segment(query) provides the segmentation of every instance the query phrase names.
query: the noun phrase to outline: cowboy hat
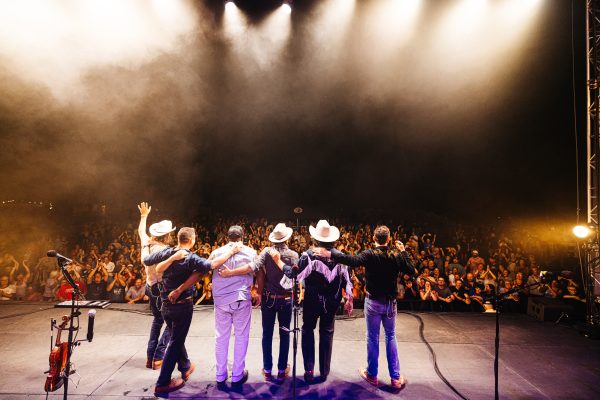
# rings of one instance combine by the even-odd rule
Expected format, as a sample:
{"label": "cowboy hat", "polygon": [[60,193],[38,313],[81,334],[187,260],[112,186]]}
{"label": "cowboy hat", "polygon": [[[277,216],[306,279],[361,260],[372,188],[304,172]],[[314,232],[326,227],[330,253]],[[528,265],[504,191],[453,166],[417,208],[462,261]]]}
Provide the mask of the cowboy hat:
{"label": "cowboy hat", "polygon": [[163,236],[171,232],[175,231],[176,228],[172,226],[172,222],[168,220],[164,220],[157,223],[152,224],[149,229],[150,234],[155,237],[158,237]]}
{"label": "cowboy hat", "polygon": [[339,238],[340,234],[339,229],[334,226],[330,226],[326,220],[319,220],[315,228],[311,225],[309,228],[309,232],[312,238],[325,243],[331,242],[335,242]]}
{"label": "cowboy hat", "polygon": [[285,223],[278,223],[275,227],[269,236],[269,241],[273,243],[281,243],[287,241],[291,236],[293,232],[293,229],[289,227],[286,227]]}

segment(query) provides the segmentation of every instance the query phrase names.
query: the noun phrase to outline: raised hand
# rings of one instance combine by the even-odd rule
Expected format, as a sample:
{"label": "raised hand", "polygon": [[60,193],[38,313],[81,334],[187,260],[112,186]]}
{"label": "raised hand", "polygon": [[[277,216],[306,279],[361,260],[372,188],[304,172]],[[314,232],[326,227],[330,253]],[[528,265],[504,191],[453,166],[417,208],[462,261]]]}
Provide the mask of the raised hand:
{"label": "raised hand", "polygon": [[143,217],[147,217],[149,214],[151,210],[151,206],[149,206],[147,202],[143,202],[138,205],[138,208],[140,212],[140,216]]}

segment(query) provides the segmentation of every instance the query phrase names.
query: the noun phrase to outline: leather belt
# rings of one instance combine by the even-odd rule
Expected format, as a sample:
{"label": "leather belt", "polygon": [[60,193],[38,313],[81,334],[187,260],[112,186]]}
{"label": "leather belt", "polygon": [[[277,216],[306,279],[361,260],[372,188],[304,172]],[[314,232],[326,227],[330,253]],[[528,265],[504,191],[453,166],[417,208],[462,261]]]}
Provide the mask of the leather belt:
{"label": "leather belt", "polygon": [[268,298],[273,299],[291,299],[291,294],[277,295],[279,294],[270,294],[269,293]]}
{"label": "leather belt", "polygon": [[392,300],[396,300],[396,298],[392,296],[374,296],[367,292],[366,293],[366,297],[372,300],[383,302],[387,302]]}
{"label": "leather belt", "polygon": [[173,303],[169,300],[167,299],[163,300],[163,303],[168,304],[182,304],[193,303],[193,296],[192,298],[191,296],[186,298],[177,300],[175,303]]}

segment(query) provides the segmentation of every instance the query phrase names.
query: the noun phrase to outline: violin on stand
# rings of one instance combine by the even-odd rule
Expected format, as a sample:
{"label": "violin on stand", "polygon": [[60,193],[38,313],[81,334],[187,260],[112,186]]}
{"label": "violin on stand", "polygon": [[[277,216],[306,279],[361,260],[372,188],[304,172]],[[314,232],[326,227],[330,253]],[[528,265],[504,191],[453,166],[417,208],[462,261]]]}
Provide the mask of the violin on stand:
{"label": "violin on stand", "polygon": [[47,392],[53,392],[63,386],[63,379],[65,376],[65,369],[67,365],[69,352],[68,343],[61,341],[61,334],[63,330],[65,330],[70,318],[69,316],[63,316],[62,323],[57,327],[54,318],[51,322],[51,329],[57,328],[57,337],[49,357],[49,363],[50,369],[43,389]]}
{"label": "violin on stand", "polygon": [[[89,315],[87,339],[83,340],[76,340],[74,333],[79,331],[80,304],[79,299],[83,298],[78,286],[68,272],[65,266],[73,261],[61,255],[50,249],[47,254],[50,257],[57,257],[58,264],[65,279],[69,283],[72,288],[70,310],[70,316],[63,316],[61,325],[56,326],[56,321],[52,319],[51,326],[52,332],[55,327],[58,331],[56,341],[50,353],[49,359],[50,369],[44,387],[46,392],[51,392],[55,391],[61,387],[64,387],[64,395],[63,399],[67,400],[68,396],[69,377],[72,372],[71,357],[74,347],[78,345],[83,341],[87,341],[91,342],[93,337],[93,323],[95,315],[95,310],[91,310]],[[61,341],[61,334],[63,330],[68,330],[68,339],[65,343]],[[73,326],[76,319],[77,325]]]}

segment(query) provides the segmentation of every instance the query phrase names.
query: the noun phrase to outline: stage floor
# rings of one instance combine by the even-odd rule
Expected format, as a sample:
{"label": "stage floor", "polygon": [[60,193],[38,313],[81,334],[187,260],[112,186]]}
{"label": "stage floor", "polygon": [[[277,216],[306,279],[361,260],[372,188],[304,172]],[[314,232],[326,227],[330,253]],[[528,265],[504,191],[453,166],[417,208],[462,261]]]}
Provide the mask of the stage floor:
{"label": "stage floor", "polygon": [[[501,317],[500,395],[502,399],[600,399],[600,342],[586,339],[571,327],[540,322],[526,315],[505,315]],[[153,399],[153,386],[158,372],[145,368],[145,352],[151,317],[145,313],[145,305],[113,305],[97,312],[94,341],[75,348],[73,361],[80,379],[79,386],[69,385],[69,399]],[[419,336],[419,321],[411,315],[399,314],[397,318],[397,334],[402,372],[410,383],[399,395],[370,386],[357,375],[357,368],[366,365],[365,320],[361,317],[336,321],[332,367],[328,382],[307,386],[298,379],[298,399],[460,399],[436,375],[428,349]],[[467,399],[491,399],[494,395],[493,359],[494,353],[494,315],[449,313],[421,313],[425,336],[435,350],[440,371]],[[45,399],[43,388],[48,367],[50,317],[59,318],[67,310],[52,308],[51,304],[12,304],[0,304],[0,345],[3,355],[0,391],[0,399]],[[206,306],[196,309],[187,343],[188,353],[198,367],[184,388],[169,395],[173,399],[241,398],[280,399],[291,398],[291,378],[281,385],[263,382],[260,373],[262,365],[260,311],[254,309],[247,362],[250,378],[241,391],[219,390],[215,387],[213,308]],[[384,345],[381,341],[379,379],[389,384]],[[302,357],[299,344],[298,361],[298,376],[303,377]],[[87,316],[81,322],[80,339],[85,336],[87,324]],[[48,397],[54,399],[63,398],[62,388]]]}

